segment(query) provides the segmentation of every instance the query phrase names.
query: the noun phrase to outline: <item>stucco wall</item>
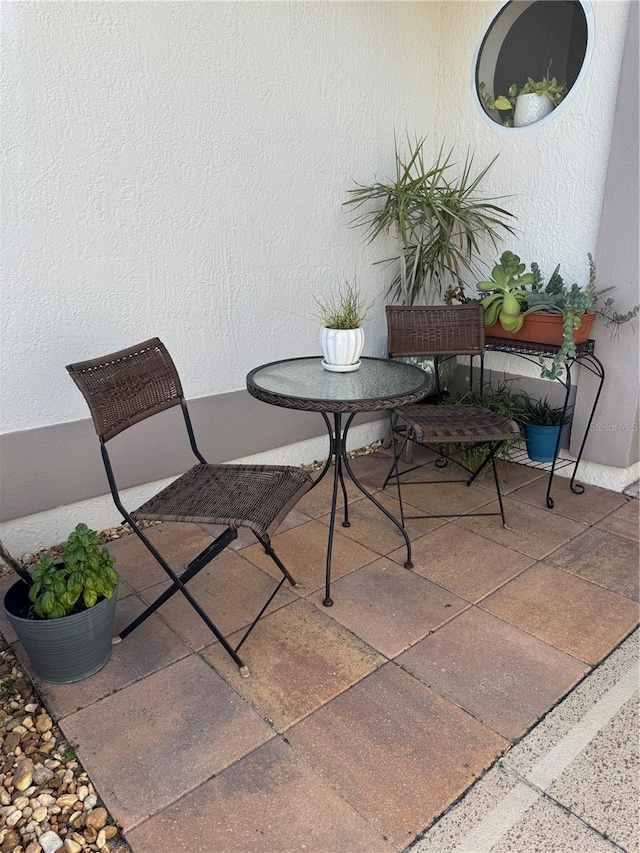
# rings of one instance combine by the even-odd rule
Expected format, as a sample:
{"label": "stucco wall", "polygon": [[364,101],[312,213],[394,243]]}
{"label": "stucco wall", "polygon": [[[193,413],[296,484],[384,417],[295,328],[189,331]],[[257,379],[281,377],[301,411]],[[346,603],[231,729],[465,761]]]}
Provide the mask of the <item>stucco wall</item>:
{"label": "stucco wall", "polygon": [[[508,247],[526,262],[537,261],[547,277],[559,262],[564,279],[586,284],[588,276],[587,252],[597,255],[598,240],[616,106],[617,91],[630,3],[613,0],[597,0],[589,5],[593,15],[593,52],[584,78],[548,121],[524,130],[506,132],[485,119],[474,95],[473,58],[487,27],[504,4],[492,2],[445,2],[442,20],[442,47],[438,80],[438,126],[441,133],[453,139],[470,139],[481,163],[499,153],[492,181],[495,189],[508,196],[503,202],[517,217],[517,235],[503,243],[501,251]],[[616,420],[613,383],[627,391],[637,387],[638,324],[622,328],[614,346],[602,321],[598,320],[594,332],[597,343],[596,353],[605,361],[610,385],[596,415],[600,424]],[[638,301],[637,240],[618,242],[618,259],[603,254],[598,286],[616,285],[616,308],[623,313]],[[636,460],[629,457],[629,435],[609,432],[605,443],[593,429],[585,447],[584,459],[624,468]],[[574,433],[581,440],[593,397],[593,382],[578,379]],[[498,368],[522,369],[522,361],[493,356],[487,363]],[[627,211],[612,217],[616,229],[625,229],[624,221],[633,221],[633,201],[627,201]],[[633,119],[627,119],[624,130],[627,139],[621,145],[637,149],[637,132],[633,134]],[[629,429],[636,397],[620,416]],[[634,473],[603,481],[607,486],[631,481]],[[637,182],[631,180],[627,186],[627,198],[637,197]],[[627,99],[638,95],[621,94],[621,110],[628,112]],[[580,442],[573,440],[572,449],[576,453]]]}
{"label": "stucco wall", "polygon": [[351,182],[393,169],[393,133],[422,133],[434,125],[440,7],[433,3],[303,3],[259,2],[63,3],[3,3],[3,80],[7,90],[3,134],[8,160],[3,186],[7,220],[2,353],[2,430],[7,432],[86,418],[87,407],[64,371],[65,363],[111,351],[158,334],[179,362],[187,395],[197,397],[241,389],[248,369],[267,360],[319,352],[312,294],[322,294],[344,277],[358,279],[365,294],[380,301],[369,316],[366,354],[384,353],[383,299],[385,274],[362,249],[362,233],[347,228],[348,215],[341,207]]}
{"label": "stucco wall", "polygon": [[[175,355],[188,397],[208,400],[243,389],[247,370],[267,360],[319,352],[313,294],[323,295],[342,278],[357,278],[366,297],[377,301],[367,317],[365,355],[385,353],[384,296],[390,273],[371,263],[388,255],[389,244],[363,247],[361,231],[347,228],[349,217],[341,206],[353,181],[393,174],[393,135],[429,133],[435,153],[441,142],[474,147],[479,167],[501,154],[485,186],[518,215],[519,236],[505,245],[550,272],[559,260],[568,276],[584,280],[587,253],[596,246],[628,2],[595,2],[596,46],[585,83],[552,123],[508,138],[485,124],[474,102],[471,80],[472,54],[501,2],[243,2],[0,3],[3,101],[3,276],[0,366],[2,433],[36,430],[87,419],[85,404],[63,366],[158,334]],[[15,539],[1,533],[14,548],[51,544],[34,515]],[[636,347],[622,347],[619,368],[627,371]],[[100,508],[90,516],[96,527],[109,523]],[[70,512],[63,507],[49,512],[58,519]]]}

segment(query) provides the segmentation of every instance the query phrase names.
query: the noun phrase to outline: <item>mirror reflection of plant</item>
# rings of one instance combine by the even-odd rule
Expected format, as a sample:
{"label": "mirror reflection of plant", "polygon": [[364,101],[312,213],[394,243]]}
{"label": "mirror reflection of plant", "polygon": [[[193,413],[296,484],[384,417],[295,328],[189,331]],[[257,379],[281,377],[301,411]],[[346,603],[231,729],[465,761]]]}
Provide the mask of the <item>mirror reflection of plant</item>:
{"label": "mirror reflection of plant", "polygon": [[547,97],[556,108],[567,94],[567,87],[566,82],[559,83],[555,77],[550,77],[551,61],[546,73],[540,80],[536,81],[529,76],[526,82],[521,88],[514,83],[509,88],[506,95],[502,94],[495,98],[491,97],[486,90],[485,82],[480,82],[478,87],[480,96],[485,104],[489,109],[494,109],[507,114],[501,116],[504,126],[513,128],[513,116],[517,100],[520,95],[535,94],[541,97]]}
{"label": "mirror reflection of plant", "polygon": [[408,159],[401,155],[395,144],[396,179],[387,183],[360,184],[348,191],[350,196],[345,205],[358,209],[373,202],[375,207],[357,215],[351,224],[367,228],[367,242],[371,242],[381,234],[391,233],[398,241],[398,253],[378,263],[396,263],[397,270],[387,294],[402,304],[431,303],[437,301],[449,285],[463,294],[468,275],[477,277],[481,244],[488,239],[495,247],[503,231],[514,233],[509,221],[514,215],[496,204],[497,198],[479,195],[479,186],[497,158],[473,177],[473,155],[468,152],[460,171],[454,176],[453,149],[446,154],[441,146],[433,166],[427,165],[424,149],[426,137],[408,143],[410,149]]}
{"label": "mirror reflection of plant", "polygon": [[318,308],[318,316],[323,326],[332,329],[351,329],[360,328],[369,308],[361,300],[359,289],[356,284],[346,281],[336,289],[333,289],[325,300],[314,298]]}

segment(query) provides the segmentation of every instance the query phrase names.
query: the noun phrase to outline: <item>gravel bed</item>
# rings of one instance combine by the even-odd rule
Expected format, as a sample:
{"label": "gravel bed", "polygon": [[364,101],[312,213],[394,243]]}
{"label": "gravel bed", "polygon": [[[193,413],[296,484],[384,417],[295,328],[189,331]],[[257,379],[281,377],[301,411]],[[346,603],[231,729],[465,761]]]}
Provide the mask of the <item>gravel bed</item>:
{"label": "gravel bed", "polygon": [[[44,706],[18,660],[0,634],[0,833],[0,853],[132,853],[119,829],[101,801],[87,774],[76,757],[73,745],[68,743]],[[99,532],[100,542],[107,543],[130,533],[130,529],[125,526]],[[23,554],[22,561],[27,566],[37,562],[43,552]],[[56,558],[61,554],[61,545],[45,550]],[[0,575],[13,573],[9,567],[0,564]]]}
{"label": "gravel bed", "polygon": [[4,641],[0,640],[0,756],[2,760],[0,782],[0,853],[82,853],[87,850],[102,853],[130,853],[130,849],[102,803],[88,776],[76,758],[73,746],[66,742],[60,730],[44,707],[13,653]]}

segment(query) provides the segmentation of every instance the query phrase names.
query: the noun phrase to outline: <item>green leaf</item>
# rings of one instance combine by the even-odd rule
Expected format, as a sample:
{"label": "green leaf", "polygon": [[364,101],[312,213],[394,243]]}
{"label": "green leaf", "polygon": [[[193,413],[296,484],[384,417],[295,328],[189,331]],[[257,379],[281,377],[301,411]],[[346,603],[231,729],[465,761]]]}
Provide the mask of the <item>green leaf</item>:
{"label": "green leaf", "polygon": [[502,95],[495,99],[494,103],[496,109],[501,110],[508,110],[512,109],[512,105],[506,96]]}

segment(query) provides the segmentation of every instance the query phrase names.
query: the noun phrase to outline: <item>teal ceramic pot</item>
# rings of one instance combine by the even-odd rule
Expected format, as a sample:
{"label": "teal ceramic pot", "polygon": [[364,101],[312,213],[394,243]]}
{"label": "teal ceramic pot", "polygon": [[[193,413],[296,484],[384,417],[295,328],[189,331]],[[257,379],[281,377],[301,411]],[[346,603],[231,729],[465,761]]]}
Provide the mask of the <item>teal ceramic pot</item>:
{"label": "teal ceramic pot", "polygon": [[565,430],[567,425],[561,426],[545,426],[525,424],[524,429],[525,438],[528,456],[532,461],[539,462],[552,462],[555,455],[555,450],[558,443],[558,435],[561,429]]}
{"label": "teal ceramic pot", "polygon": [[117,594],[117,587],[111,599],[102,599],[94,607],[79,613],[55,619],[31,619],[24,616],[29,610],[28,587],[24,581],[20,580],[9,588],[5,595],[3,604],[4,612],[28,655],[34,673],[44,681],[52,683],[68,683],[81,680],[99,671],[109,660],[111,653]]}

